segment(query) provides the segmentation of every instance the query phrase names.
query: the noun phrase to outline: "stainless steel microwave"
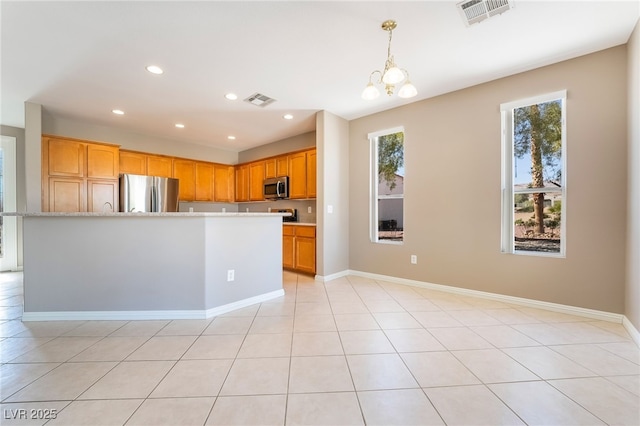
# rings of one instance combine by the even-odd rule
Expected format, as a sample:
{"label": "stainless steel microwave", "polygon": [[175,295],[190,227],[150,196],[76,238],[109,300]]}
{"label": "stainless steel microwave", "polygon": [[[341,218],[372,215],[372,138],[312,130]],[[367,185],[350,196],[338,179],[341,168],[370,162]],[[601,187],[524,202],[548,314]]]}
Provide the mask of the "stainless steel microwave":
{"label": "stainless steel microwave", "polygon": [[263,191],[264,199],[268,200],[272,200],[283,199],[289,198],[289,176],[281,176],[283,177],[269,178],[264,180],[264,187]]}

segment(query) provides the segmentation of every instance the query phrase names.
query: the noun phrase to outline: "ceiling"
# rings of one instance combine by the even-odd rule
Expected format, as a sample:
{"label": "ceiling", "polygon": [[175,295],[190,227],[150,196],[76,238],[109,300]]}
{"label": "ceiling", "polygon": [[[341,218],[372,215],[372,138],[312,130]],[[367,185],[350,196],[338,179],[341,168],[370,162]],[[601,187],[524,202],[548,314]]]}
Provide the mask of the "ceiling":
{"label": "ceiling", "polygon": [[[114,126],[135,133],[225,149],[237,152],[314,130],[316,112],[326,110],[348,120],[625,43],[640,17],[639,1],[513,1],[513,9],[467,28],[454,1],[365,2],[343,1],[237,1],[155,2],[105,1],[36,2],[0,1],[1,27],[1,124],[24,128],[24,101],[41,104],[48,114],[103,126]],[[383,94],[376,100],[364,101],[360,96],[373,70],[383,68],[386,57],[388,34],[379,27],[386,18],[398,21],[391,49],[397,64],[408,70],[419,95],[409,100]],[[241,101],[257,91],[277,100],[264,108]],[[144,69],[152,63],[161,67],[165,74],[155,76]],[[236,92],[239,100],[229,101],[223,95]],[[125,115],[113,115],[112,109],[123,109]],[[285,112],[295,116],[291,121],[281,118]],[[181,129],[174,127],[177,122],[186,125]]]}

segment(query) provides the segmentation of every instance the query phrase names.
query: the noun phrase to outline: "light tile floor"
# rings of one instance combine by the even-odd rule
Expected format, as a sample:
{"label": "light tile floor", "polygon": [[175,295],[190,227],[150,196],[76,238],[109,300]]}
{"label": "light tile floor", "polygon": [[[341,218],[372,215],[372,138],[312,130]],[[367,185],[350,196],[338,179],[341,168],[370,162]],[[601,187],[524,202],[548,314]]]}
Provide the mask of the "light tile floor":
{"label": "light tile floor", "polygon": [[21,323],[22,274],[0,273],[0,424],[95,425],[283,425],[313,424],[322,425],[422,425],[437,424],[482,425],[550,424],[555,425],[640,424],[640,351],[621,325],[584,318],[352,276],[322,284],[307,276],[284,272],[284,297],[207,320],[151,321],[61,321]]}

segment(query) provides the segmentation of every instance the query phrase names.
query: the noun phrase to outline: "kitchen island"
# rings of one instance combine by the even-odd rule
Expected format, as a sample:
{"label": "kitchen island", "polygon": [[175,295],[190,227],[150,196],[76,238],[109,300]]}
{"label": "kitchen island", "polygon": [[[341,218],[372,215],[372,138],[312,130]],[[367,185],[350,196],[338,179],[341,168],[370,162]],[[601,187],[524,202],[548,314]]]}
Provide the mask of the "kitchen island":
{"label": "kitchen island", "polygon": [[182,319],[207,318],[246,306],[282,296],[282,215],[270,213],[27,213],[23,215],[24,261],[24,321],[92,319]]}

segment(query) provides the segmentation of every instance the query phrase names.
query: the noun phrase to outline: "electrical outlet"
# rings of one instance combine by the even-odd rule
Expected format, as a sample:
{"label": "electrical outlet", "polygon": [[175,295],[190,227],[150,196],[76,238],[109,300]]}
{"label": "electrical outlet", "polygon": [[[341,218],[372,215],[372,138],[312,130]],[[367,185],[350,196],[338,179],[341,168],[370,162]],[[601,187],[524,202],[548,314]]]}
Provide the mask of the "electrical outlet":
{"label": "electrical outlet", "polygon": [[309,205],[307,210],[310,215],[312,212],[312,207],[310,206]]}
{"label": "electrical outlet", "polygon": [[411,264],[417,264],[417,255],[411,255],[410,260]]}
{"label": "electrical outlet", "polygon": [[224,213],[226,212],[226,208],[224,206],[222,209],[223,214]]}
{"label": "electrical outlet", "polygon": [[232,269],[227,271],[227,281],[229,282],[234,281],[235,277],[235,270]]}

